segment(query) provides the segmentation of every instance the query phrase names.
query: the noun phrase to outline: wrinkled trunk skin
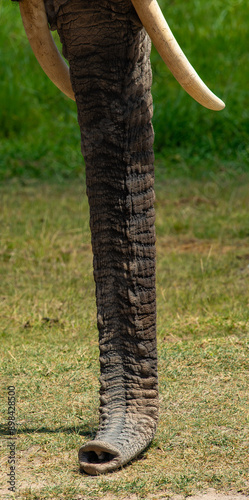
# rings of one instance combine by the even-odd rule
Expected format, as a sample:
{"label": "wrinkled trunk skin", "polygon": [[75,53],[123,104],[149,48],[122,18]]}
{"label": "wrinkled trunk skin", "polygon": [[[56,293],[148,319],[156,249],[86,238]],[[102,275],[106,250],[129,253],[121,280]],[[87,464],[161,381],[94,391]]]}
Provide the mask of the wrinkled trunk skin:
{"label": "wrinkled trunk skin", "polygon": [[90,206],[90,221],[94,262],[101,370],[100,383],[100,423],[96,438],[82,446],[79,452],[80,468],[93,475],[112,470],[126,463],[139,454],[151,441],[155,433],[158,416],[158,400],[156,334],[155,262],[154,193],[152,106],[151,94],[150,42],[129,0],[48,0],[46,6],[51,27],[58,30],[63,46],[64,55],[69,61],[73,88],[75,93],[82,139],[82,150],[86,165],[87,192]]}

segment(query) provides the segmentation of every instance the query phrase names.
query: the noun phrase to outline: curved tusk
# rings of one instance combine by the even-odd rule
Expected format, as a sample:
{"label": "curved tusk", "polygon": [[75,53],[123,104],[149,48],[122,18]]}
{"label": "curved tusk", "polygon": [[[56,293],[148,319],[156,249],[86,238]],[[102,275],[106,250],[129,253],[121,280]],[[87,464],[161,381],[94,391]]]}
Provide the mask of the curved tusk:
{"label": "curved tusk", "polygon": [[186,91],[192,97],[203,106],[213,110],[222,110],[225,106],[224,102],[212,93],[200,78],[185,56],[173,35],[168,25],[156,0],[131,0],[141,21],[160,55],[176,79]]}
{"label": "curved tusk", "polygon": [[70,79],[69,69],[65,62],[62,58],[56,46],[48,27],[48,23],[43,0],[22,0],[19,5],[23,23],[27,36],[34,54],[43,70],[54,84],[66,95],[73,100],[75,100],[75,98]]}

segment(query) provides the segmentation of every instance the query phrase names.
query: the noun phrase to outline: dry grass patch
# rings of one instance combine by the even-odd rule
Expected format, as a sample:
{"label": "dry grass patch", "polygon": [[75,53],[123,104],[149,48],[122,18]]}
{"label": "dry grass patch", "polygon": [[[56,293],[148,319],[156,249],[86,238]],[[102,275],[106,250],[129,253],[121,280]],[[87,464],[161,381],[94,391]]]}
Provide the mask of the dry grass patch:
{"label": "dry grass patch", "polygon": [[[158,432],[151,446],[133,463],[114,473],[95,478],[79,474],[76,452],[82,443],[93,436],[98,426],[98,337],[95,320],[95,308],[87,201],[83,189],[76,185],[10,185],[1,190],[1,245],[0,262],[1,284],[0,294],[1,302],[1,431],[2,497],[7,500],[6,479],[7,385],[16,386],[17,437],[16,442],[18,500],[65,500],[100,499],[108,495],[114,498],[168,498],[178,495],[186,496],[202,488],[249,493],[248,474],[248,423],[249,314],[248,271],[248,211],[246,207],[248,187],[235,185],[220,193],[214,203],[192,203],[192,195],[202,198],[204,187],[200,184],[182,186],[176,183],[173,189],[159,192],[158,213],[158,324],[159,370],[161,409]],[[237,229],[227,231],[229,213]],[[160,199],[166,196],[169,202],[160,204]],[[185,219],[179,207],[184,207]],[[181,197],[188,201],[179,204]],[[223,220],[226,229],[220,230]]]}

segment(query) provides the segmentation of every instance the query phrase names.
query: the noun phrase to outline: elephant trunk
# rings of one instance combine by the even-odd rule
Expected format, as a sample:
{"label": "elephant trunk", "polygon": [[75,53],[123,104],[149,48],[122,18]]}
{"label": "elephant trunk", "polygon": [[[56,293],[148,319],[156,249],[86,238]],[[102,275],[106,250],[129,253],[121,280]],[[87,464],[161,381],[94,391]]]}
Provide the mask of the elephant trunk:
{"label": "elephant trunk", "polygon": [[100,382],[100,423],[96,438],[82,446],[79,452],[80,467],[87,473],[96,474],[109,471],[126,463],[139,454],[151,441],[155,432],[158,415],[158,398],[156,332],[155,258],[154,197],[153,143],[151,82],[151,71],[149,59],[150,41],[142,27],[130,2],[116,0],[112,1],[66,0],[53,17],[47,6],[50,21],[56,20],[56,27],[60,35],[65,55],[69,61],[72,85],[76,99],[82,139],[82,150],[86,165],[87,192],[90,206],[90,221],[94,262],[101,371]]}

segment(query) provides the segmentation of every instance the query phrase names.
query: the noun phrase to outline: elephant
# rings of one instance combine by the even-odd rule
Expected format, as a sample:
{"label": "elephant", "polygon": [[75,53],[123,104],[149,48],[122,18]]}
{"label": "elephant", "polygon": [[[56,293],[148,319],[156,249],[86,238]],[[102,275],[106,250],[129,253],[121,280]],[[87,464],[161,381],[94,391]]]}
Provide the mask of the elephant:
{"label": "elephant", "polygon": [[[20,0],[19,5],[24,26],[32,48],[40,64],[49,77],[67,96],[76,101],[82,151],[85,160],[87,193],[90,209],[90,222],[96,296],[100,359],[100,393],[99,426],[95,439],[84,444],[79,451],[80,470],[93,475],[111,471],[124,465],[136,457],[151,443],[156,430],[159,412],[156,331],[155,233],[153,128],[152,123],[153,106],[151,93],[152,75],[150,61],[151,40],[173,74],[186,91],[201,104],[210,109],[219,110],[224,109],[224,103],[207,88],[186,58],[173,36],[156,0]],[[51,30],[57,30],[62,44],[63,54],[69,63],[69,68],[58,52],[51,35]]]}

